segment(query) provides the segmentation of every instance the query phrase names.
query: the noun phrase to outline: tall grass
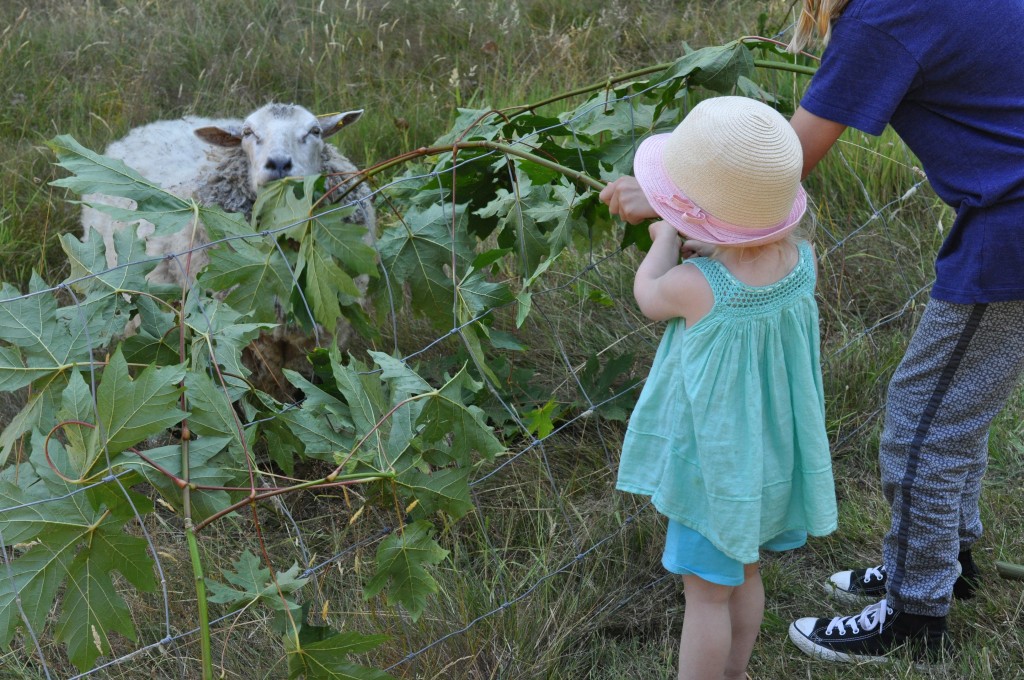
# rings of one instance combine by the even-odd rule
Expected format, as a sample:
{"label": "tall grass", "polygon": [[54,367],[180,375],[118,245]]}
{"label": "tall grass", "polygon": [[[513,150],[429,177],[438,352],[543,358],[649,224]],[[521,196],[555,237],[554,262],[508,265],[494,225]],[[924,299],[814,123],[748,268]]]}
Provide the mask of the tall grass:
{"label": "tall grass", "polygon": [[[33,269],[55,283],[68,272],[56,237],[77,229],[77,208],[47,183],[56,177],[44,140],[67,132],[96,150],[140,123],[187,114],[240,115],[270,100],[294,101],[317,111],[365,108],[366,116],[336,141],[357,164],[367,166],[430,143],[449,128],[458,108],[525,104],[679,55],[684,42],[696,48],[759,32],[775,34],[792,22],[792,3],[780,1],[558,0],[198,0],[192,3],[151,0],[12,0],[0,6],[0,280],[24,283]],[[639,499],[612,492],[622,425],[596,417],[579,421],[474,490],[475,513],[442,531],[450,557],[439,572],[440,591],[419,623],[360,594],[361,579],[374,555],[372,543],[325,568],[310,591],[313,608],[337,628],[389,633],[393,638],[369,663],[400,664],[391,673],[408,678],[664,678],[672,675],[684,601],[681,584],[659,567],[663,521]],[[915,677],[916,671],[898,663],[887,669],[830,666],[809,660],[786,641],[786,627],[798,616],[851,613],[829,601],[818,584],[833,570],[877,562],[889,512],[879,490],[876,451],[884,388],[907,342],[932,274],[932,260],[951,217],[925,185],[876,219],[870,216],[921,179],[914,160],[891,133],[873,139],[850,131],[808,182],[817,219],[828,409],[840,503],[840,531],[799,551],[766,558],[763,568],[769,607],[750,673],[757,679]],[[1024,560],[1020,395],[994,427],[983,515],[988,532],[977,553],[987,580],[976,601],[955,604],[950,621],[964,656],[934,678],[1011,678],[1024,676],[1021,587],[994,576],[993,559]],[[637,354],[631,377],[640,378],[648,367],[659,329],[644,326],[629,300],[634,252],[561,289],[526,330],[533,344],[528,357],[513,356],[514,368],[550,374],[553,394],[573,387],[565,361],[577,367],[593,352],[619,346]],[[356,498],[310,492],[260,520],[278,569],[296,560],[325,558],[393,523],[395,518],[367,516],[349,522]],[[259,613],[248,612],[217,627],[214,656],[229,678],[286,677],[278,643]],[[99,677],[195,677],[198,646],[187,637],[172,648],[105,671]],[[242,514],[204,533],[203,558],[211,575],[255,540],[252,518]],[[195,623],[187,561],[168,560],[174,631],[185,632]],[[162,638],[162,604],[155,598],[139,597],[130,603],[142,641]],[[38,678],[31,650],[0,654],[0,678]],[[155,513],[148,528],[170,555],[181,554],[175,517]],[[409,348],[421,346],[431,331],[410,318],[401,328]],[[43,643],[60,678],[74,674],[44,631]],[[494,610],[494,614],[402,664],[406,656]],[[588,255],[548,275],[559,286]],[[295,529],[311,554],[296,551]],[[799,91],[800,84],[786,81],[773,87]],[[125,639],[119,654],[138,647]]]}

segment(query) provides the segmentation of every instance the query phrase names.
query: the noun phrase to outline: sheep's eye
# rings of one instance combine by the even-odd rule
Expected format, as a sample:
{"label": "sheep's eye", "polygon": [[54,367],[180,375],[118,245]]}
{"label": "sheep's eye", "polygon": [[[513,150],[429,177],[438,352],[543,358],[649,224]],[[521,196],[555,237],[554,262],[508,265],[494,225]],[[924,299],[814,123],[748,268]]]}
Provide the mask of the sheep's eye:
{"label": "sheep's eye", "polygon": [[315,137],[319,137],[322,133],[322,129],[318,126],[316,126],[310,129],[308,134],[313,136]]}
{"label": "sheep's eye", "polygon": [[242,136],[245,137],[251,137],[255,134],[254,133],[252,129],[248,127],[244,127],[242,131]]}

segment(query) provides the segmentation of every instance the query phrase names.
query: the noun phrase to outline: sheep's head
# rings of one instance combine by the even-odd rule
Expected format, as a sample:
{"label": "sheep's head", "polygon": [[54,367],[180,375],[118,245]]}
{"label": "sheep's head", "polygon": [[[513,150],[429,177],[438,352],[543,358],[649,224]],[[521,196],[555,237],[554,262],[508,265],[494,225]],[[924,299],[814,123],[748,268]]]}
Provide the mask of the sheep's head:
{"label": "sheep's head", "polygon": [[254,193],[268,182],[285,177],[320,174],[324,140],[342,128],[355,122],[362,114],[362,109],[338,114],[316,116],[301,106],[281,104],[268,104],[249,115],[239,126],[206,127],[195,130],[195,134],[206,142],[223,147],[241,147],[249,160],[249,183]]}

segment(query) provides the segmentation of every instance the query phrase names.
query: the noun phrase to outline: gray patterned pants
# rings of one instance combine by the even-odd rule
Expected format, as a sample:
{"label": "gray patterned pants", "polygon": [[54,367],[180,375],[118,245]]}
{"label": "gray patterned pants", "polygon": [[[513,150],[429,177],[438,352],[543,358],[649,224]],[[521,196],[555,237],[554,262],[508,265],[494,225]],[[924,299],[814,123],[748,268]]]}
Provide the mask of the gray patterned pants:
{"label": "gray patterned pants", "polygon": [[989,425],[1013,392],[1024,369],[1024,301],[963,305],[931,299],[905,355],[890,382],[880,451],[883,491],[892,508],[892,523],[883,545],[889,604],[908,613],[944,617],[949,610],[958,552],[971,546],[983,533],[978,509],[982,478],[987,465]]}

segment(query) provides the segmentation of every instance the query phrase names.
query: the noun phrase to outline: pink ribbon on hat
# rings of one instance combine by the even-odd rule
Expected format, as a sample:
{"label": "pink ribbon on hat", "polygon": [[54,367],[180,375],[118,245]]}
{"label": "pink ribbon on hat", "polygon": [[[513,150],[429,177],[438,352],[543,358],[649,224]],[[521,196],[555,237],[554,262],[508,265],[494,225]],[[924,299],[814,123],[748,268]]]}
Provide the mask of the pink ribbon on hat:
{"label": "pink ribbon on hat", "polygon": [[[677,213],[678,217],[696,228],[694,233],[685,235],[689,237],[704,240],[711,238],[714,242],[723,244],[753,242],[772,236],[777,233],[782,225],[765,228],[750,228],[740,227],[714,217],[695,204],[692,200],[679,193],[668,194],[653,193],[650,198]],[[783,227],[787,232],[791,225]]]}
{"label": "pink ribbon on hat", "polygon": [[684,218],[689,222],[704,226],[710,224],[711,216],[689,199],[678,194],[667,195],[659,194],[653,198],[658,201],[682,211]]}

